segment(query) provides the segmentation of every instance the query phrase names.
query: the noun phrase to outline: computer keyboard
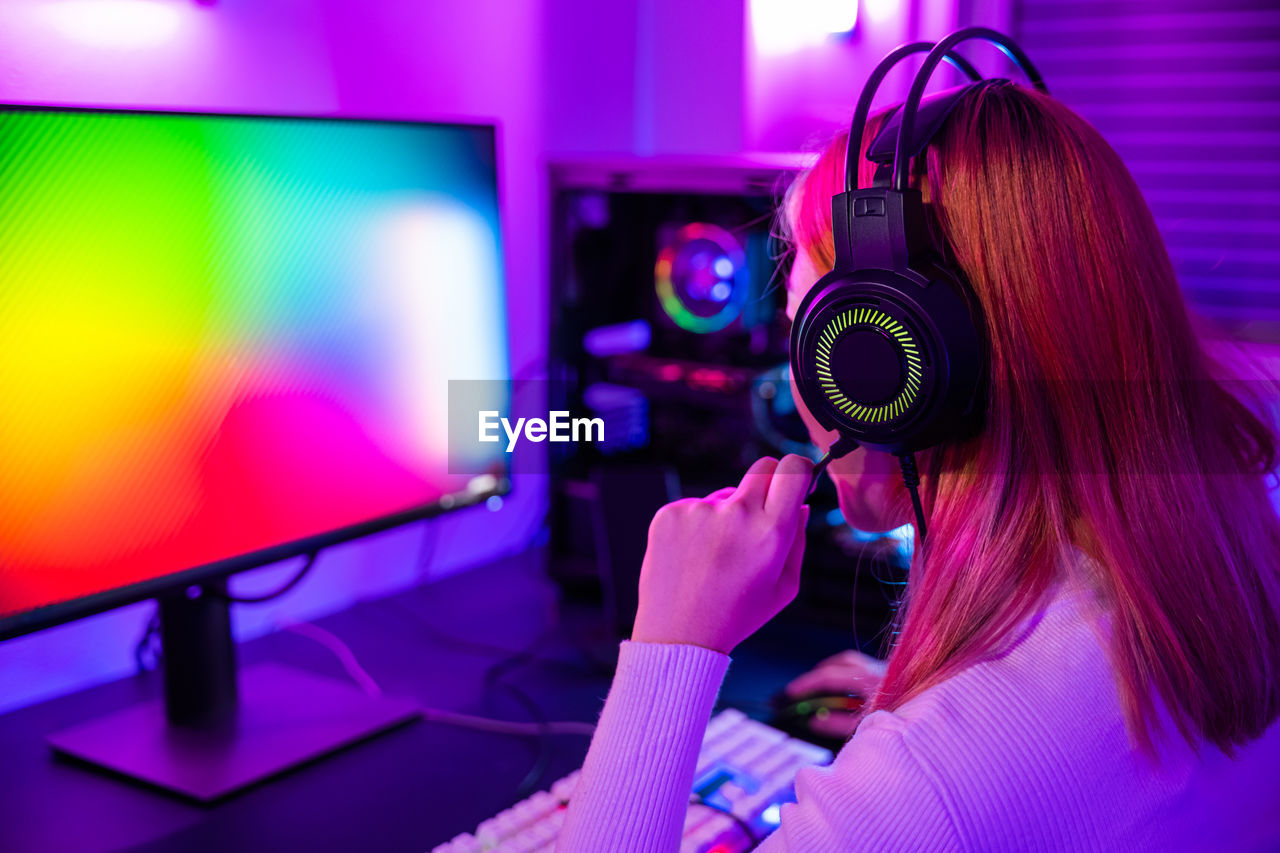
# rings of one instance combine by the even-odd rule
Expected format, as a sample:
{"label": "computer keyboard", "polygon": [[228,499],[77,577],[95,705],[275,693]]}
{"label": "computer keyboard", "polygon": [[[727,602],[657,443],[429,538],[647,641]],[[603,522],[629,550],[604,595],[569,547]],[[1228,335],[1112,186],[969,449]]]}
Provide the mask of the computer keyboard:
{"label": "computer keyboard", "polygon": [[[739,853],[750,849],[777,827],[782,804],[794,801],[794,776],[801,767],[828,763],[834,757],[830,751],[794,738],[750,718],[736,709],[726,709],[709,721],[700,753],[684,827],[681,853]],[[580,772],[575,771],[552,785],[480,824],[473,833],[464,833],[434,849],[431,853],[551,853]]]}

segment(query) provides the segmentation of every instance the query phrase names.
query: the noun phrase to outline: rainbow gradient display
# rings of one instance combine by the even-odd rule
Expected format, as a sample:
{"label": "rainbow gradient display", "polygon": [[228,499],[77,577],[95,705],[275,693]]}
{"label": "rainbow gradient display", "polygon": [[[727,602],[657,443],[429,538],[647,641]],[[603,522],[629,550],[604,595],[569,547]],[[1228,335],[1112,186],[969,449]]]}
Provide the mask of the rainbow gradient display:
{"label": "rainbow gradient display", "polygon": [[471,477],[447,472],[447,380],[506,378],[508,366],[492,128],[380,122],[3,108],[0,122],[0,628],[6,617],[418,508],[467,489]]}

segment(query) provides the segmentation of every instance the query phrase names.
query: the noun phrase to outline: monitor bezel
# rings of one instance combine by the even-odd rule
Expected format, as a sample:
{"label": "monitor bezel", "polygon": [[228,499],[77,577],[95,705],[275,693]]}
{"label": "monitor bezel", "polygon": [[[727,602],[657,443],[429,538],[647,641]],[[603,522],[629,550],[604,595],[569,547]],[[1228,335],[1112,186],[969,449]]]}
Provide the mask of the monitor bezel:
{"label": "monitor bezel", "polygon": [[[295,540],[72,599],[41,606],[0,617],[0,642],[164,595],[244,571],[251,570],[473,506],[484,504],[491,498],[506,496],[511,490],[511,462],[504,460],[504,469],[491,488],[443,494],[429,503]],[[495,201],[502,212],[502,128],[500,123],[448,117],[419,119],[292,113],[269,113],[41,104],[4,101],[0,103],[0,112],[49,112],[188,116],[206,118],[238,118],[469,128],[487,131],[493,147]],[[509,313],[507,278],[507,236],[501,214],[498,223],[504,302]],[[511,382],[511,323],[505,322],[507,374],[503,381]]]}

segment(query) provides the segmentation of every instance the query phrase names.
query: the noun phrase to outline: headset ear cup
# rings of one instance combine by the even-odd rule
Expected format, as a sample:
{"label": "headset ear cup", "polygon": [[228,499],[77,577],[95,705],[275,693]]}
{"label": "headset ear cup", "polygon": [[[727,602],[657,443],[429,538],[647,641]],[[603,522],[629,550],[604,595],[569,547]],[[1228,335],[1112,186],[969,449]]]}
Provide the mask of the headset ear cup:
{"label": "headset ear cup", "polygon": [[[962,41],[979,37],[1005,49],[1039,89],[1044,85],[1028,59],[1010,39],[986,28],[962,29],[936,45],[915,42],[892,51],[873,71],[856,104],[845,154],[845,190],[832,198],[833,269],[805,295],[795,318],[790,343],[790,364],[798,393],[818,424],[864,446],[903,455],[970,435],[980,427],[985,412],[986,348],[981,309],[960,268],[946,262],[946,248],[921,196],[906,180],[910,163],[925,164],[924,151],[958,105],[974,91],[1006,84],[998,80],[985,80],[970,66],[971,85],[923,98],[924,87],[937,65]],[[876,187],[858,188],[855,170],[864,153],[859,149],[872,100],[881,80],[898,61],[922,49],[930,51],[901,109],[886,120],[864,156],[878,166]]]}
{"label": "headset ear cup", "polygon": [[802,303],[791,333],[791,367],[802,400],[819,424],[871,448],[896,453],[913,452],[966,434],[972,429],[981,383],[982,348],[980,335],[960,290],[964,284],[952,271],[938,267],[929,278],[881,270],[864,270],[851,274],[831,273],[818,282]]}
{"label": "headset ear cup", "polygon": [[812,343],[812,331],[823,308],[816,304],[820,294],[828,294],[839,281],[839,277],[833,272],[823,277],[810,289],[802,300],[792,323],[789,345],[789,356],[790,368],[794,384],[806,408],[817,422],[825,429],[837,431],[853,439],[837,418],[830,413],[820,392]]}

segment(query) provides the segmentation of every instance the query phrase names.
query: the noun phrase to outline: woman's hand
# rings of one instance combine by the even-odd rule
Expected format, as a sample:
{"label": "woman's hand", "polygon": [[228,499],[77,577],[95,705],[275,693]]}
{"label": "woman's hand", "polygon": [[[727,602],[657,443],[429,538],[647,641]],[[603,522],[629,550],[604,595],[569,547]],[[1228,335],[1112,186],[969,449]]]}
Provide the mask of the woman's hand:
{"label": "woman's hand", "polygon": [[813,463],[801,456],[788,455],[780,462],[766,456],[752,465],[737,488],[723,489],[703,499],[685,499],[663,506],[652,520],[639,585],[639,604],[632,640],[643,642],[694,644],[727,654],[792,601],[798,590],[809,510],[805,505]]}
{"label": "woman's hand", "polygon": [[[798,700],[806,696],[847,694],[869,699],[877,692],[884,678],[886,662],[855,650],[848,650],[823,660],[813,669],[796,678],[787,685],[785,692],[792,700]],[[845,738],[852,734],[861,718],[861,714],[833,710],[813,717],[809,723],[810,731],[833,738]]]}
{"label": "woman's hand", "polygon": [[870,699],[877,691],[885,675],[886,662],[856,650],[847,650],[821,661],[815,668],[791,681],[786,688],[787,695],[797,698],[805,695],[818,693],[829,694],[845,693]]}

